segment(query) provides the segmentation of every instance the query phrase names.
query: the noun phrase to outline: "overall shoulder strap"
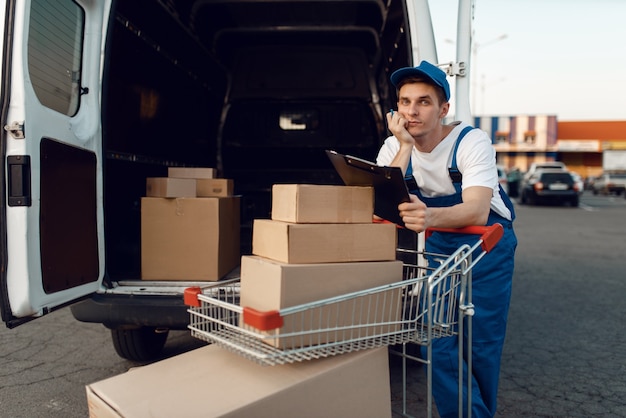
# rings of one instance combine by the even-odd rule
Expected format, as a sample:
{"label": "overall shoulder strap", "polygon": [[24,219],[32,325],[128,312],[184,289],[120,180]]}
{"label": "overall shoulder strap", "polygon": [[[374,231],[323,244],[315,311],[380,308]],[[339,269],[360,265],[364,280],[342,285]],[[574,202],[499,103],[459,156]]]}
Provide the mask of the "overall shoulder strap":
{"label": "overall shoulder strap", "polygon": [[472,126],[467,126],[462,130],[457,139],[454,146],[452,153],[452,159],[450,167],[448,169],[450,177],[455,188],[457,192],[461,192],[462,174],[458,169],[457,164],[457,151],[461,141],[468,132],[475,128]]}
{"label": "overall shoulder strap", "polygon": [[[473,126],[466,126],[460,133],[456,141],[453,149],[453,153],[451,165],[448,170],[450,177],[458,193],[461,189],[462,175],[458,169],[456,161],[456,155],[458,147],[461,141],[466,134],[474,128]],[[406,183],[409,190],[413,190],[417,188],[417,185],[413,176],[411,159],[409,159],[409,163],[404,177]]]}
{"label": "overall shoulder strap", "polygon": [[415,179],[413,175],[412,165],[412,161],[410,156],[407,168],[404,176],[404,180],[409,191],[416,190],[418,187]]}

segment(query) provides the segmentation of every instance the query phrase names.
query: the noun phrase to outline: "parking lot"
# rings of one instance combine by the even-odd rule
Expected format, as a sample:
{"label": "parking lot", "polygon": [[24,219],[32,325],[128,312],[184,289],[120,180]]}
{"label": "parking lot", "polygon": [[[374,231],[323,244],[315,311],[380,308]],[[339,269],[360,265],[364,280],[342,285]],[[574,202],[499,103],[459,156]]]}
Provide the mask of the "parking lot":
{"label": "parking lot", "polygon": [[[579,208],[517,205],[518,218],[515,225],[519,241],[508,331],[502,363],[498,417],[626,417],[626,341],[622,321],[626,314],[626,281],[624,277],[626,246],[626,199],[622,196],[595,196],[585,191]],[[4,418],[60,417],[67,418],[88,416],[85,385],[141,365],[121,359],[115,354],[107,330],[101,325],[79,323],[72,318],[69,309],[63,309],[13,330],[0,328],[0,415]],[[410,367],[409,372],[409,412],[424,417],[424,375],[421,367]],[[203,345],[183,332],[175,332],[170,336],[164,354],[166,358]],[[392,362],[391,373],[392,405],[399,411],[401,390],[400,367]]]}

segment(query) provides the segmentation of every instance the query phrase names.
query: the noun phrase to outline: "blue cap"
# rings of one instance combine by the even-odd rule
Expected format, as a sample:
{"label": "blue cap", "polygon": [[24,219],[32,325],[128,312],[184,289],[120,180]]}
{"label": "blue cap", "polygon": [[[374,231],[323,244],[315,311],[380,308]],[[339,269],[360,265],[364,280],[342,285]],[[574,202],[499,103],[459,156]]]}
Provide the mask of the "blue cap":
{"label": "blue cap", "polygon": [[392,73],[390,79],[393,85],[397,87],[400,82],[405,78],[411,76],[417,76],[426,78],[432,81],[436,85],[440,87],[444,90],[446,101],[449,101],[450,97],[450,89],[446,74],[445,72],[436,66],[426,61],[421,61],[418,67],[409,67],[401,68]]}

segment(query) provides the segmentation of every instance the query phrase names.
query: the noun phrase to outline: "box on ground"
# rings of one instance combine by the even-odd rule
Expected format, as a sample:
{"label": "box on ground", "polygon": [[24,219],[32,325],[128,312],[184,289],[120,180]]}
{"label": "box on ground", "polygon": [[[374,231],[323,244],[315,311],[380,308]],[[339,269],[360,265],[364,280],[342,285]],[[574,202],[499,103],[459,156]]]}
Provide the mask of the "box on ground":
{"label": "box on ground", "polygon": [[396,225],[383,223],[343,224],[300,224],[264,219],[255,219],[253,226],[253,237],[252,250],[253,254],[283,262],[296,264],[309,263],[372,261],[396,260]]}
{"label": "box on ground", "polygon": [[173,178],[159,177],[149,177],[146,181],[146,196],[151,197],[173,198],[182,197],[196,197],[196,180],[194,179]]}
{"label": "box on ground", "polygon": [[222,417],[237,418],[308,418],[331,417],[378,418],[391,417],[388,353],[386,347],[361,351],[299,363],[274,366],[261,366],[217,346],[210,345],[94,383],[86,387],[90,418],[169,418],[173,417],[198,418]]}
{"label": "box on ground", "polygon": [[240,263],[240,197],[228,197],[226,198],[182,198],[174,199],[152,198],[143,198],[141,204],[142,280],[181,280],[216,281],[223,277]]}
{"label": "box on ground", "polygon": [[168,167],[168,177],[177,178],[204,179],[209,179],[217,177],[216,168],[194,167]]}
{"label": "box on ground", "polygon": [[275,184],[272,190],[272,219],[281,221],[297,223],[371,223],[373,218],[374,202],[373,188],[369,187],[336,186],[328,185],[287,184]]}
{"label": "box on ground", "polygon": [[[240,306],[264,312],[307,304],[329,298],[401,281],[403,268],[402,261],[359,262],[354,263],[287,264],[256,256],[243,256],[241,261]],[[285,316],[283,326],[279,329],[261,333],[268,336],[262,341],[280,348],[289,348],[313,345],[336,341],[345,341],[355,338],[385,335],[398,329],[401,318],[402,294],[399,288],[351,298]]]}
{"label": "box on ground", "polygon": [[196,179],[196,195],[199,197],[225,197],[232,196],[234,192],[234,183],[233,179]]}

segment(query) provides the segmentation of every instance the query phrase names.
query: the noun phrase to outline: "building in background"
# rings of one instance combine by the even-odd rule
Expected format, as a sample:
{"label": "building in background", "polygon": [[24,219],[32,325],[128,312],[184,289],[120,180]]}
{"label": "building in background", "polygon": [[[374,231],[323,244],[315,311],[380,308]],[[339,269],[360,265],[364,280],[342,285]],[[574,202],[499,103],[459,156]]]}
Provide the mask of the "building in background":
{"label": "building in background", "polygon": [[558,122],[558,133],[557,142],[560,160],[566,163],[571,170],[579,172],[583,177],[596,176],[602,172],[603,162],[603,152],[607,150],[626,150],[626,121],[571,121],[571,122]]}
{"label": "building in background", "polygon": [[522,171],[526,171],[531,163],[558,160],[557,147],[557,117],[552,115],[543,115],[539,116],[516,116],[476,117],[473,124],[489,134],[496,150],[498,163],[508,169],[517,168]]}
{"label": "building in background", "polygon": [[556,115],[539,115],[533,116],[524,115],[520,116],[475,117],[474,126],[479,127],[490,135],[497,153],[497,163],[508,169],[517,168],[524,173],[533,162],[560,161],[565,163],[570,170],[577,172],[583,177],[596,176],[602,172],[603,150],[616,149],[626,150],[626,121],[585,121],[559,122]]}

